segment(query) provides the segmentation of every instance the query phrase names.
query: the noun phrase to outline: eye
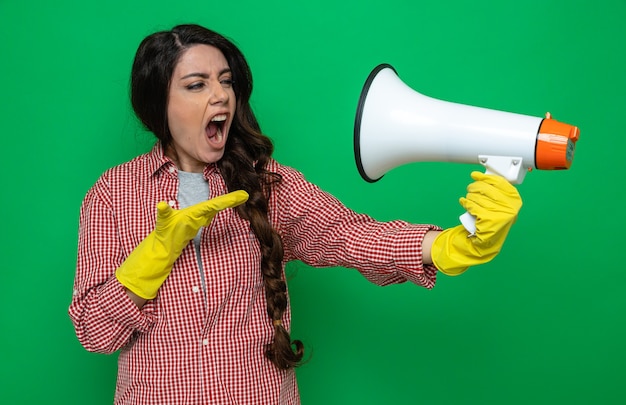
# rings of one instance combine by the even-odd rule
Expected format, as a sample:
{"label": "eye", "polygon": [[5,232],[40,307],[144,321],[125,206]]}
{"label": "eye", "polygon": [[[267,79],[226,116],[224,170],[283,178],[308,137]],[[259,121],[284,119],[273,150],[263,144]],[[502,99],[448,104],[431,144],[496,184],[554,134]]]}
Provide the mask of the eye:
{"label": "eye", "polygon": [[186,86],[187,89],[191,91],[197,91],[202,89],[205,87],[205,83],[203,82],[195,82]]}
{"label": "eye", "polygon": [[231,78],[224,78],[226,79],[221,79],[220,82],[221,83],[223,87],[228,88],[232,87],[234,84],[234,80]]}

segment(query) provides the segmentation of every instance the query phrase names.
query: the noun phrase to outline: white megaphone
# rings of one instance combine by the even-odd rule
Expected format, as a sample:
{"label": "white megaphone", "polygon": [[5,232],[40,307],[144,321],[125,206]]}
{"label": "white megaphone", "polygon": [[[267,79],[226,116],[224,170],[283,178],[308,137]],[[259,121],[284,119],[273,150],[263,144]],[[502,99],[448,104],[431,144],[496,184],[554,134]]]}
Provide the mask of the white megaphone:
{"label": "white megaphone", "polygon": [[[574,156],[575,144],[579,138],[580,131],[577,127],[553,120],[548,112],[544,118],[494,110],[444,101],[425,96],[412,89],[400,80],[394,68],[387,64],[381,64],[372,70],[363,87],[357,109],[354,132],[354,149],[356,162],[360,175],[368,182],[376,182],[388,171],[405,163],[430,161],[480,164],[486,168],[486,173],[501,175],[513,184],[521,184],[526,173],[532,169],[549,170],[561,170],[570,168]],[[460,220],[471,235],[475,233],[475,219],[466,212]]]}

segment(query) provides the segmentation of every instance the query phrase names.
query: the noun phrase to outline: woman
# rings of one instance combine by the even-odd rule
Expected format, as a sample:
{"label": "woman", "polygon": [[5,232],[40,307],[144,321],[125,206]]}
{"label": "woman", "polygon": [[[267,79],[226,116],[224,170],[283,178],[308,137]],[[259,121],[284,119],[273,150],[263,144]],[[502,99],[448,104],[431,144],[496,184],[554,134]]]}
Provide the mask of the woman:
{"label": "woman", "polygon": [[273,145],[262,133],[249,104],[253,80],[246,60],[236,46],[222,36],[198,25],[184,25],[146,37],[138,48],[131,74],[131,99],[135,114],[158,139],[152,151],[106,172],[88,192],[81,208],[78,260],[73,300],[68,310],[80,342],[89,351],[111,353],[120,350],[115,404],[299,404],[294,368],[303,360],[303,344],[289,336],[290,312],[283,267],[290,260],[300,260],[312,266],[337,266],[355,268],[379,286],[408,281],[427,288],[433,288],[438,270],[453,276],[472,266],[491,260],[499,251],[522,203],[516,189],[499,177],[476,173],[461,204],[477,218],[477,234],[470,237],[461,226],[442,231],[434,225],[415,225],[400,221],[380,223],[367,216],[355,213],[305,179],[300,173],[272,159]]}

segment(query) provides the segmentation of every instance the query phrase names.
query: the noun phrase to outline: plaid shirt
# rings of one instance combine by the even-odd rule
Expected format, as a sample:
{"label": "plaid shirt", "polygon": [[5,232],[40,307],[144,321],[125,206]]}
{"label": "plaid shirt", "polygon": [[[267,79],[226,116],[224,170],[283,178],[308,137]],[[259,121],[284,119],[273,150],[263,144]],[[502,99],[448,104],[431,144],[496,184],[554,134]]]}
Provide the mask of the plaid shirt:
{"label": "plaid shirt", "polygon": [[[79,342],[89,351],[105,353],[119,352],[115,404],[299,404],[295,370],[280,371],[264,355],[265,346],[273,339],[273,326],[267,314],[262,275],[260,271],[260,247],[247,221],[242,219],[231,208],[220,212],[208,227],[202,229],[200,255],[204,270],[204,287],[192,243],[186,247],[155,299],[138,310],[114,275],[115,270],[155,226],[155,206],[160,201],[167,201],[177,209],[178,170],[157,142],[152,151],[105,172],[87,194],[81,208],[77,266],[73,297],[69,310]],[[282,175],[283,179],[271,195],[269,218],[284,242],[284,263],[296,259],[317,267],[338,266],[358,269],[368,280],[380,285],[410,281],[426,288],[433,288],[437,270],[421,263],[421,243],[426,232],[437,227],[429,225],[413,225],[400,221],[382,223],[348,209],[332,196],[305,180],[299,172],[271,160],[268,169]],[[228,191],[216,165],[208,165],[204,172],[212,198]],[[289,329],[291,313],[288,307],[282,324]]]}

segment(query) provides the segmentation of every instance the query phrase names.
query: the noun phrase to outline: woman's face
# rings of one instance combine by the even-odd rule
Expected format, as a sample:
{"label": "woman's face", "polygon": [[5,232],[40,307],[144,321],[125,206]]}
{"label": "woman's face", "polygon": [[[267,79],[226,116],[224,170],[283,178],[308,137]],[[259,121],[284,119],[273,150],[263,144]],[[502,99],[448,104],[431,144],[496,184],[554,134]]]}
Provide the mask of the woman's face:
{"label": "woman's face", "polygon": [[172,146],[176,152],[168,151],[167,153],[176,163],[180,170],[191,172],[202,172],[206,164],[216,162],[222,158],[229,130],[231,126],[236,106],[235,94],[232,85],[232,74],[225,58],[221,51],[213,46],[203,45],[195,45],[184,51],[174,70],[171,81],[167,109],[169,127],[172,137]]}

